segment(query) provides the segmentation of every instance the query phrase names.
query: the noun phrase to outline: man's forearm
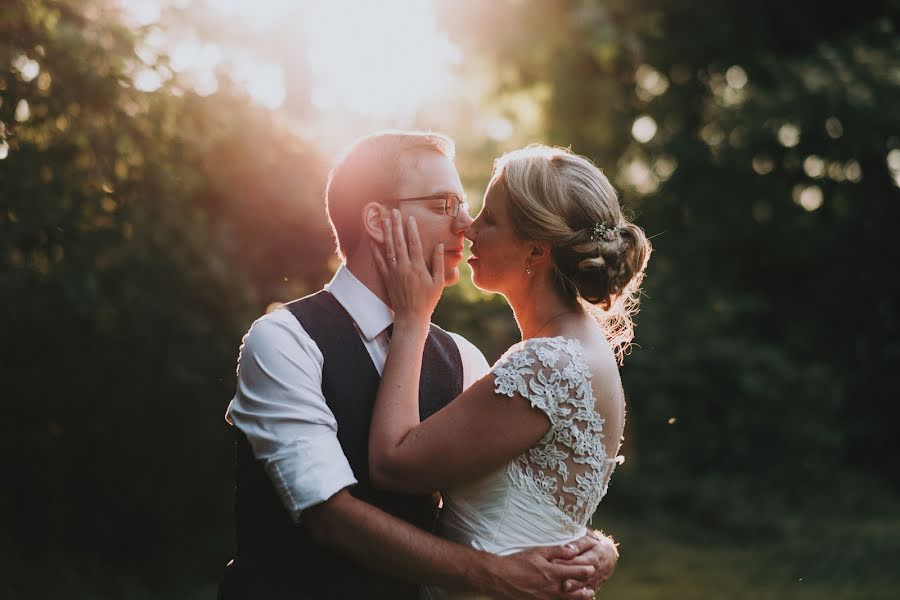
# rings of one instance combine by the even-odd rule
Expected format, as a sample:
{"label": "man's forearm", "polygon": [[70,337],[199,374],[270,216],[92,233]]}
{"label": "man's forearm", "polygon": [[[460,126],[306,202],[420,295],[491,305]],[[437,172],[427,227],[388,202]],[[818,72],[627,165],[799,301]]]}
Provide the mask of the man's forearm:
{"label": "man's forearm", "polygon": [[498,560],[496,556],[447,541],[419,529],[369,504],[354,498],[345,489],[324,503],[306,510],[301,519],[312,535],[321,543],[335,547],[377,571],[412,582],[434,584],[452,588],[464,588],[485,591],[492,588],[496,583],[492,575],[492,564]]}

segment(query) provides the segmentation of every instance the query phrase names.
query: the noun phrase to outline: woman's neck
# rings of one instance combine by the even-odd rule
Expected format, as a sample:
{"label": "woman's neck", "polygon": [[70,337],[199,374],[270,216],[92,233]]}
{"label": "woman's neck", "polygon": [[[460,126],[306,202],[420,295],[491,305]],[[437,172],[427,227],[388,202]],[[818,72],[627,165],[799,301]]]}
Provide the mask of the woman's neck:
{"label": "woman's neck", "polygon": [[512,309],[523,340],[539,336],[552,337],[565,321],[565,315],[579,314],[581,310],[578,304],[564,299],[548,281],[537,281],[537,276],[515,294],[505,294]]}

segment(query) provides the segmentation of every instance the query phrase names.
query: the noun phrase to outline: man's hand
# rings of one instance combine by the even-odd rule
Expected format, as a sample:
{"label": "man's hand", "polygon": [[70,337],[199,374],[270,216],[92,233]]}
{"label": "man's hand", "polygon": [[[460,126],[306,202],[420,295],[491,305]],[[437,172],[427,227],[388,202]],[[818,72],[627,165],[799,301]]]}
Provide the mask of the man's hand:
{"label": "man's hand", "polygon": [[589,565],[594,567],[594,573],[585,581],[574,580],[565,582],[564,590],[576,589],[580,587],[588,587],[591,591],[591,597],[593,597],[593,592],[598,589],[603,582],[611,576],[617,564],[618,556],[618,550],[614,541],[609,537],[595,531],[591,531],[586,535],[572,543],[578,553],[574,558],[563,560],[556,560],[557,564],[566,565]]}
{"label": "man's hand", "polygon": [[[595,579],[595,566],[584,562],[576,565],[582,545],[586,548],[587,544],[576,545],[571,544],[566,546],[545,547],[524,551],[504,557],[496,557],[497,567],[490,570],[494,577],[488,582],[486,591],[491,597],[503,600],[586,600],[594,597],[594,588],[589,586],[589,582]],[[567,591],[563,589],[563,585],[568,582],[574,582]]]}

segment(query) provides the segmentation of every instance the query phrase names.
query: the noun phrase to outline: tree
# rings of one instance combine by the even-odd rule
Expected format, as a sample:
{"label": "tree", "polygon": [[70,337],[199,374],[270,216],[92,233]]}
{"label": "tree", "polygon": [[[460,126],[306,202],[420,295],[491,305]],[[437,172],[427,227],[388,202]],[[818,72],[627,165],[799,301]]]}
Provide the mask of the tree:
{"label": "tree", "polygon": [[[172,576],[210,558],[209,539],[220,540],[216,561],[224,562],[229,548],[231,480],[230,441],[222,416],[234,386],[231,377],[241,334],[272,297],[287,297],[317,287],[326,275],[333,248],[320,203],[326,165],[314,150],[282,130],[274,115],[251,104],[247,96],[223,77],[217,93],[201,98],[167,70],[167,56],[144,60],[137,51],[147,30],[129,31],[102,2],[20,0],[0,7],[0,196],[3,200],[0,295],[6,308],[0,320],[10,351],[2,365],[2,398],[9,427],[2,441],[2,464],[11,490],[0,502],[3,556],[76,570],[93,561],[150,572],[161,563]],[[150,71],[163,79],[158,90],[139,89],[137,75]],[[31,586],[65,586],[63,581],[41,580]],[[18,573],[18,583],[34,573],[26,569]]]}
{"label": "tree", "polygon": [[568,146],[589,157],[613,176],[638,223],[653,237],[655,252],[650,264],[634,352],[625,362],[624,375],[631,408],[625,448],[634,468],[622,469],[610,500],[634,510],[649,509],[666,499],[712,523],[757,525],[754,516],[763,504],[805,500],[843,472],[861,468],[884,473],[889,448],[898,449],[891,425],[898,415],[889,400],[898,394],[889,366],[898,357],[898,283],[888,274],[900,250],[890,229],[898,216],[898,149],[896,105],[900,88],[895,65],[897,2],[874,2],[821,9],[811,4],[707,2],[703,7],[653,0],[635,3],[613,0],[533,3],[468,3],[466,23],[450,21],[471,51],[495,55],[499,99],[529,92],[543,106],[546,142]]}

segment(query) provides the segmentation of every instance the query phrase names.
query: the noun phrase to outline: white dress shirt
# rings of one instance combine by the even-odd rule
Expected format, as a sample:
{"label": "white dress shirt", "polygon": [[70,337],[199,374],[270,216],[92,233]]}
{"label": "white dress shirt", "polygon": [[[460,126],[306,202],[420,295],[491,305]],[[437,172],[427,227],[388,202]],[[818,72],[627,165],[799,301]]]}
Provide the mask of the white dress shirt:
{"label": "white dress shirt", "polygon": [[[246,435],[256,458],[265,461],[265,468],[295,522],[306,508],[323,502],[342,489],[354,485],[357,481],[337,439],[337,423],[321,391],[323,362],[321,351],[293,314],[285,308],[279,308],[255,321],[243,339],[238,359],[237,390],[226,412],[226,420]],[[325,289],[348,311],[379,375],[383,370],[389,346],[386,329],[393,321],[393,311],[342,265]],[[489,366],[483,355],[474,345],[458,334],[450,333],[460,352],[463,370],[463,390],[489,372]]]}

